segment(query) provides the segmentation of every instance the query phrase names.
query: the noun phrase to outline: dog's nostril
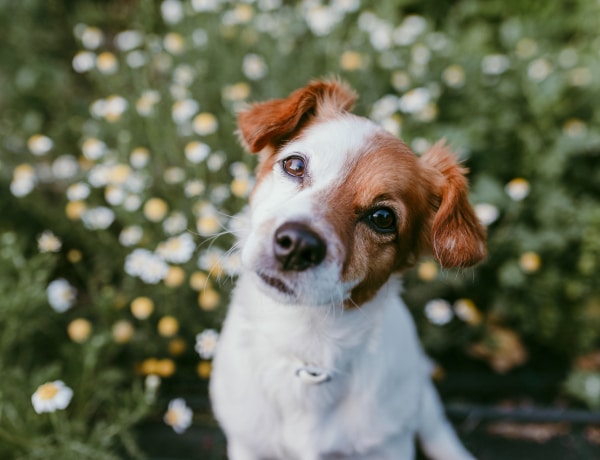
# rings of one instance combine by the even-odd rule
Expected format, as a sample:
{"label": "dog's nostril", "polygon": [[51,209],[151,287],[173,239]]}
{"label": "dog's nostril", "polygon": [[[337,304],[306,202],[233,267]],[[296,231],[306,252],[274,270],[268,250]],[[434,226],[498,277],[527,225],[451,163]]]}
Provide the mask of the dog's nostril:
{"label": "dog's nostril", "polygon": [[274,244],[274,254],[284,270],[302,271],[311,267],[319,265],[324,259],[326,254],[326,246],[321,237],[306,225],[298,222],[288,222],[279,227],[275,233]]}

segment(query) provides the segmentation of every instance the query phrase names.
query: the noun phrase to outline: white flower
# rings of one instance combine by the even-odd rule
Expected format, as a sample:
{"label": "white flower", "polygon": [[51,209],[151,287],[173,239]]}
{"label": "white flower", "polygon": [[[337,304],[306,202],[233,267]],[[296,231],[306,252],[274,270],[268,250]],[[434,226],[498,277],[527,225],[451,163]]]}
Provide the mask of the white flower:
{"label": "white flower", "polygon": [[219,334],[216,330],[212,329],[206,329],[201,333],[197,334],[196,339],[195,351],[196,350],[202,359],[211,359],[214,355],[219,338]]}
{"label": "white flower", "polygon": [[164,20],[167,24],[175,24],[179,22],[183,19],[184,13],[182,2],[179,0],[165,0],[161,5],[161,13]]}
{"label": "white flower", "polygon": [[104,39],[104,35],[102,31],[96,27],[90,27],[86,26],[83,30],[80,38],[84,47],[88,49],[96,49],[103,43]]}
{"label": "white flower", "polygon": [[517,201],[521,201],[529,195],[530,189],[530,184],[526,179],[522,178],[515,178],[506,184],[505,189],[506,192],[512,200]]}
{"label": "white flower", "polygon": [[64,312],[72,307],[74,303],[76,295],[76,289],[68,283],[68,281],[62,278],[51,281],[46,290],[48,301],[50,305],[55,311],[60,313]]}
{"label": "white flower", "polygon": [[88,185],[82,182],[76,182],[68,187],[66,191],[66,196],[69,201],[80,201],[86,199],[90,193],[90,189]]}
{"label": "white flower", "polygon": [[188,221],[184,214],[180,212],[173,212],[163,223],[163,229],[167,234],[172,235],[183,232],[186,229]]}
{"label": "white flower", "polygon": [[191,4],[194,11],[199,12],[204,12],[217,11],[219,6],[219,0],[192,0]]}
{"label": "white flower", "polygon": [[169,265],[165,262],[157,255],[148,250],[144,249],[138,248],[126,257],[125,264],[125,272],[131,276],[139,277],[143,281],[149,284],[155,284],[165,278],[169,270]]}
{"label": "white flower", "polygon": [[146,90],[142,92],[140,97],[136,103],[136,109],[140,115],[145,116],[150,115],[153,111],[156,104],[161,101],[161,96],[159,92],[155,90]]}
{"label": "white flower", "polygon": [[127,30],[117,34],[114,39],[116,47],[123,51],[129,51],[140,46],[143,42],[143,35],[141,32],[133,30]]}
{"label": "white flower", "polygon": [[218,248],[214,247],[202,252],[197,261],[197,266],[203,270],[208,272],[212,272],[213,270],[222,266],[222,262],[224,258],[224,251]]}
{"label": "white flower", "polygon": [[73,395],[73,390],[66,386],[64,382],[60,380],[56,380],[39,386],[31,398],[32,404],[36,413],[53,412],[65,409],[69,404]]}
{"label": "white flower", "polygon": [[139,50],[135,50],[131,52],[126,55],[126,61],[129,67],[134,68],[139,68],[145,65],[147,61],[147,54]]}
{"label": "white flower", "polygon": [[391,47],[392,43],[392,31],[393,33],[392,25],[384,21],[380,21],[379,26],[370,32],[370,41],[372,45],[376,50],[381,51],[387,50]]}
{"label": "white flower", "polygon": [[266,76],[267,72],[267,66],[265,61],[263,57],[259,55],[250,53],[246,55],[243,60],[242,69],[245,76],[251,80],[258,80]]}
{"label": "white flower", "polygon": [[186,404],[182,398],[176,398],[178,399],[171,400],[168,406],[168,409],[164,416],[164,421],[167,425],[171,426],[176,433],[180,434],[184,432],[192,423],[193,412]]}
{"label": "white flower", "polygon": [[200,180],[189,180],[184,185],[184,193],[186,197],[190,198],[198,196],[205,192],[205,184]]}
{"label": "white flower", "polygon": [[176,124],[180,124],[188,121],[196,114],[199,109],[199,105],[198,102],[192,99],[184,99],[174,102],[172,109],[172,118]]}
{"label": "white flower", "polygon": [[332,8],[321,5],[315,5],[309,7],[305,13],[305,17],[307,24],[313,33],[318,36],[324,36],[330,33],[337,23],[342,19],[342,15]]}
{"label": "white flower", "polygon": [[133,225],[133,226],[124,227],[119,236],[119,240],[120,244],[127,247],[132,246],[138,243],[141,239],[143,235],[143,231],[141,227],[137,225]]}
{"label": "white flower", "polygon": [[528,67],[528,75],[531,80],[538,82],[542,81],[548,77],[553,70],[552,63],[548,59],[544,58],[539,58],[530,63]]}
{"label": "white flower", "polygon": [[81,218],[85,227],[91,230],[100,230],[108,228],[113,222],[115,217],[115,213],[109,208],[103,206],[99,206],[95,208],[87,209],[82,213]]}
{"label": "white flower", "polygon": [[400,26],[395,29],[393,33],[393,39],[395,44],[402,46],[410,45],[415,42],[419,35],[423,33],[426,29],[427,25],[426,19],[421,16],[415,15],[408,15]]}
{"label": "white flower", "polygon": [[371,116],[374,120],[379,121],[383,120],[388,118],[396,112],[398,108],[398,103],[399,101],[397,97],[393,95],[386,95],[374,103],[371,112]]}
{"label": "white flower", "polygon": [[164,260],[168,262],[179,264],[189,261],[196,247],[192,236],[188,233],[184,233],[178,236],[169,238],[168,240],[159,244],[156,250],[156,254]]}
{"label": "white flower", "polygon": [[59,251],[62,245],[62,243],[58,237],[50,230],[45,230],[38,238],[38,247],[39,251],[43,253],[52,252],[54,253]]}
{"label": "white flower", "polygon": [[200,142],[196,141],[192,141],[185,146],[184,152],[187,160],[192,163],[196,164],[201,162],[207,158],[210,152],[210,148],[207,144]]}
{"label": "white flower", "polygon": [[93,52],[89,51],[79,51],[74,57],[72,61],[72,65],[74,70],[79,73],[83,73],[87,72],[91,70],[95,67],[96,60],[96,56]]}
{"label": "white flower", "polygon": [[483,58],[481,66],[484,74],[491,75],[499,75],[505,72],[510,66],[510,62],[509,58],[505,55],[499,54],[494,54],[492,55],[488,55]]}
{"label": "white flower", "polygon": [[448,323],[452,320],[453,316],[453,312],[450,303],[445,300],[441,299],[435,299],[428,302],[425,307],[425,314],[431,323],[438,325],[444,325]]}
{"label": "white flower", "polygon": [[400,99],[398,104],[401,111],[412,114],[417,113],[423,110],[427,105],[430,101],[431,97],[430,91],[426,88],[420,87],[421,88],[416,88],[404,94]]}
{"label": "white flower", "polygon": [[207,166],[210,171],[215,172],[219,171],[223,166],[226,162],[226,155],[222,152],[216,152],[208,157],[207,162]]}
{"label": "white flower", "polygon": [[474,206],[474,210],[479,220],[483,225],[488,226],[497,220],[499,216],[499,211],[497,207],[491,204],[487,203],[481,203]]}
{"label": "white flower", "polygon": [[98,139],[94,138],[88,138],[83,142],[82,147],[82,152],[85,157],[90,160],[96,160],[102,157],[106,153],[107,149],[106,144]]}
{"label": "white flower", "polygon": [[52,164],[52,172],[55,178],[60,179],[68,179],[74,176],[77,172],[79,168],[79,165],[75,157],[71,155],[61,155],[54,160]]}
{"label": "white flower", "polygon": [[88,180],[91,186],[97,188],[102,187],[106,185],[110,182],[111,171],[111,167],[107,165],[103,164],[98,164],[91,169],[88,174]]}
{"label": "white flower", "polygon": [[10,185],[10,190],[12,194],[16,197],[23,197],[27,195],[34,189],[36,180],[34,175],[28,177],[21,177],[13,178]]}
{"label": "white flower", "polygon": [[140,208],[142,202],[141,198],[137,195],[132,194],[134,195],[128,195],[125,199],[123,203],[123,207],[128,211],[132,212],[135,211]]}
{"label": "white flower", "polygon": [[37,134],[30,137],[27,142],[28,147],[30,151],[33,155],[39,156],[43,155],[47,153],[53,148],[53,142],[48,136]]}

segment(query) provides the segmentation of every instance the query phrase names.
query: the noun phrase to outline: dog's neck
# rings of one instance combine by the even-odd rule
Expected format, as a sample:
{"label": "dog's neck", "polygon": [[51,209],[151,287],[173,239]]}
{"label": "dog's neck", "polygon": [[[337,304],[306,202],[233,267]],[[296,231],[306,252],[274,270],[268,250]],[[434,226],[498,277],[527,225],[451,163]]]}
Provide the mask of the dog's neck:
{"label": "dog's neck", "polygon": [[247,326],[248,341],[261,348],[275,359],[283,357],[290,360],[297,360],[299,365],[305,364],[325,369],[337,369],[344,366],[355,350],[367,348],[374,345],[374,341],[381,339],[381,330],[386,308],[398,308],[401,303],[399,296],[400,286],[399,278],[390,279],[370,302],[347,311],[340,305],[306,306],[280,303],[257,286],[251,274],[242,274],[239,279],[232,304],[240,318]]}

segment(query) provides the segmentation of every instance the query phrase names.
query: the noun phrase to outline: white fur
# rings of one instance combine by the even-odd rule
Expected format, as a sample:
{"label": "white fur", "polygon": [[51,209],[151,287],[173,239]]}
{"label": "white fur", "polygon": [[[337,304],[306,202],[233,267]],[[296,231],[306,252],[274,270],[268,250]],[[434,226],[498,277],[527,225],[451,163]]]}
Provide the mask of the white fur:
{"label": "white fur", "polygon": [[[411,316],[400,298],[400,280],[393,276],[371,300],[359,308],[344,310],[341,304],[360,279],[343,285],[340,279],[345,250],[331,225],[322,218],[316,198],[319,192],[342,182],[370,138],[379,128],[364,119],[347,115],[342,118],[314,125],[278,153],[279,161],[295,153],[307,158],[309,175],[304,186],[282,172],[280,162],[259,185],[250,208],[250,228],[242,243],[242,273],[235,289],[214,362],[210,388],[214,412],[227,436],[229,459],[234,460],[278,459],[282,460],[371,459],[408,460],[414,458],[414,437],[418,434],[428,455],[439,460],[468,460],[473,458],[461,445],[444,416],[443,409],[429,377],[428,362],[421,349]],[[327,256],[319,266],[303,271],[283,274],[278,272],[272,251],[273,234],[280,224],[290,221],[306,222],[327,240]],[[308,383],[297,376],[298,370],[308,366],[321,370],[329,377],[324,383]],[[294,293],[285,295],[263,281],[256,273],[278,276]]]}

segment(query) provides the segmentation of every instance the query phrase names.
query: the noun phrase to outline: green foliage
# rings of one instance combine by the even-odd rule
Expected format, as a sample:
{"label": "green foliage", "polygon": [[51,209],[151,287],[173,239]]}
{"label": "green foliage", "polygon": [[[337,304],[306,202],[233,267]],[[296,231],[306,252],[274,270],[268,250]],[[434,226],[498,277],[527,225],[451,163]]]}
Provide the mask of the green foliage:
{"label": "green foliage", "polygon": [[[235,135],[235,112],[246,103],[285,95],[314,78],[338,73],[360,93],[357,110],[403,138],[419,154],[443,136],[457,149],[471,170],[472,200],[489,229],[489,258],[479,268],[459,273],[442,271],[428,260],[407,276],[406,293],[429,351],[454,349],[471,351],[502,372],[522,363],[529,343],[571,358],[600,347],[600,205],[600,115],[596,108],[600,87],[598,3],[590,0],[572,2],[472,1],[320,2],[192,0],[153,1],[0,1],[0,101],[0,206],[1,220],[0,335],[0,457],[107,458],[138,451],[129,433],[132,426],[151,411],[164,411],[141,386],[141,378],[152,373],[174,384],[198,378],[198,392],[209,373],[213,334],[197,335],[218,328],[239,262],[232,247],[237,214],[247,201],[255,158],[242,152]],[[73,389],[73,400],[64,411],[35,414],[29,400],[40,384],[59,379]],[[64,311],[55,311],[47,286],[63,278]],[[574,372],[569,392],[594,405]]]}

